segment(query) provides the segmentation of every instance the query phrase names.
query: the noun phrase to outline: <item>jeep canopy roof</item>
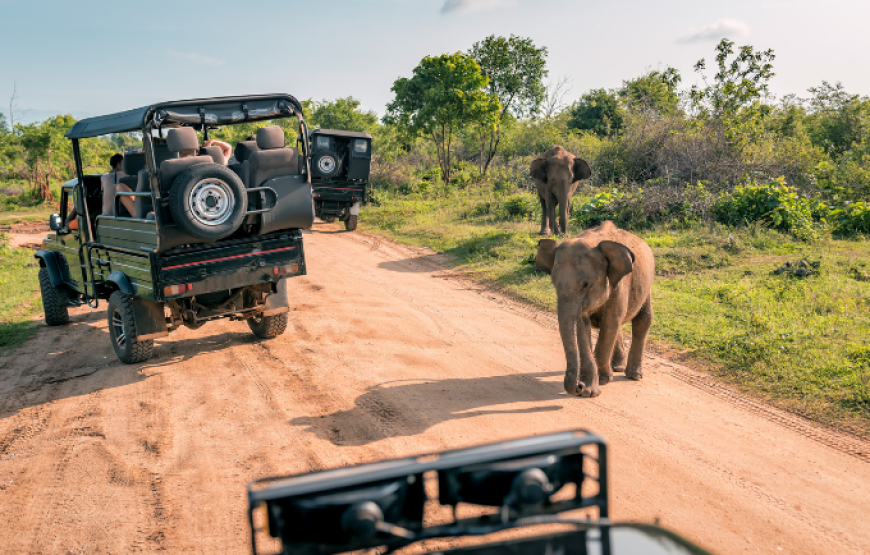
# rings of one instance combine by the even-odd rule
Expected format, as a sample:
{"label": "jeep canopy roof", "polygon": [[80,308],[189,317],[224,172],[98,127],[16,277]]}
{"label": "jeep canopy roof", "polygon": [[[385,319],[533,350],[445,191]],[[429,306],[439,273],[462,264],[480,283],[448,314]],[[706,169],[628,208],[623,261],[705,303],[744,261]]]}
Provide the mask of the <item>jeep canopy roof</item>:
{"label": "jeep canopy roof", "polygon": [[353,138],[363,138],[372,139],[371,135],[367,133],[341,130],[327,129],[316,129],[311,131],[311,135],[320,134],[334,136]]}
{"label": "jeep canopy roof", "polygon": [[94,137],[111,133],[121,133],[156,128],[166,128],[197,124],[224,125],[258,121],[303,114],[302,106],[296,98],[288,94],[279,94],[221,97],[165,102],[113,114],[79,120],[65,135],[69,139],[78,139]]}

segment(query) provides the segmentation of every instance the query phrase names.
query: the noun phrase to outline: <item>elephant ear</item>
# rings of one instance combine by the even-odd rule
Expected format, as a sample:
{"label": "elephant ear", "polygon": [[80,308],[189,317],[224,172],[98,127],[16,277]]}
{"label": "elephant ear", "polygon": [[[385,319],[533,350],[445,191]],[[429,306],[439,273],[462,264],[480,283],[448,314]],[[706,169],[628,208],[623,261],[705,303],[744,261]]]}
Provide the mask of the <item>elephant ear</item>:
{"label": "elephant ear", "polygon": [[575,158],[574,161],[572,170],[573,170],[574,181],[578,181],[588,179],[592,174],[591,168],[588,163],[584,160],[580,158]]}
{"label": "elephant ear", "polygon": [[610,283],[611,287],[615,287],[624,276],[632,272],[635,258],[632,252],[623,244],[612,241],[602,241],[598,247],[608,262],[607,276]]}
{"label": "elephant ear", "polygon": [[558,242],[552,239],[541,239],[538,243],[538,249],[535,261],[535,270],[546,272],[547,274],[551,274],[553,267],[556,247],[558,246]]}
{"label": "elephant ear", "polygon": [[542,182],[546,184],[547,182],[547,178],[548,160],[543,158],[538,158],[531,163],[530,168],[530,173],[531,177]]}

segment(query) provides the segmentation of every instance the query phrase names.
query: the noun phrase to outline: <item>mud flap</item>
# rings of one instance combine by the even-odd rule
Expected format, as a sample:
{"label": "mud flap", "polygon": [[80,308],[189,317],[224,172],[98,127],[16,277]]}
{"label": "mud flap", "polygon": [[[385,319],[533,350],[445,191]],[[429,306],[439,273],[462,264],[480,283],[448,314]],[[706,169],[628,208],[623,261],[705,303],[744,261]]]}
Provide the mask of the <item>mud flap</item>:
{"label": "mud flap", "polygon": [[361,203],[359,202],[355,202],[350,208],[350,212],[349,210],[350,215],[359,215]]}
{"label": "mud flap", "polygon": [[150,301],[140,298],[132,298],[132,305],[137,335],[137,340],[143,341],[163,337],[168,335],[163,304]]}
{"label": "mud flap", "polygon": [[270,316],[290,311],[289,310],[289,302],[286,284],[287,280],[286,278],[279,281],[276,286],[276,292],[273,293],[267,296],[262,316]]}

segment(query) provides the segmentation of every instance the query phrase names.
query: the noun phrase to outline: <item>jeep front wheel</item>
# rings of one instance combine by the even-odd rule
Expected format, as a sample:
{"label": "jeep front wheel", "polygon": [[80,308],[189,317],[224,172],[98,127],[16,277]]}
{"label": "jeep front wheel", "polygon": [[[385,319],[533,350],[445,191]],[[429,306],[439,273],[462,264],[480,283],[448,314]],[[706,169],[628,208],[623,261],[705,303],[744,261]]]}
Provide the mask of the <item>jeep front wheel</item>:
{"label": "jeep front wheel", "polygon": [[133,299],[129,296],[120,291],[116,291],[110,296],[107,312],[110,338],[116,354],[121,361],[127,364],[143,362],[151,357],[153,346],[153,340],[139,341],[137,337],[136,323],[133,308]]}
{"label": "jeep front wheel", "polygon": [[52,285],[48,269],[45,266],[39,269],[38,275],[45,317],[45,321],[48,326],[57,326],[69,323],[69,318],[68,311],[62,300],[58,290]]}

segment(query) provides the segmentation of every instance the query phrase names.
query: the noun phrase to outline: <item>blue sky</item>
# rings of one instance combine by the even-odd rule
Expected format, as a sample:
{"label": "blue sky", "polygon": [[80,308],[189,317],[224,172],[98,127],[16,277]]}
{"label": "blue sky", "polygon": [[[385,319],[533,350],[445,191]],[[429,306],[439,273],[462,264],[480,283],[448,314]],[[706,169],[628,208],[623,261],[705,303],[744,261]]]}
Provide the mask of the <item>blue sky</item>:
{"label": "blue sky", "polygon": [[351,94],[382,116],[395,78],[409,75],[423,56],[463,50],[487,36],[517,34],[549,48],[548,67],[552,79],[567,75],[571,81],[570,101],[591,88],[613,87],[648,70],[670,65],[682,71],[685,86],[697,80],[691,68],[700,57],[712,58],[714,45],[721,36],[762,49],[773,48],[777,56],[772,91],[778,95],[793,93],[800,95],[823,80],[842,81],[848,91],[870,96],[870,3],[865,0],[739,0],[712,2],[685,0],[588,2],[563,0],[404,0],[256,1],[186,0],[139,2],[0,0],[3,25],[0,40],[0,106],[6,107],[16,82],[19,109],[80,114],[108,113],[163,100],[261,92],[288,92],[300,98],[330,99]]}

